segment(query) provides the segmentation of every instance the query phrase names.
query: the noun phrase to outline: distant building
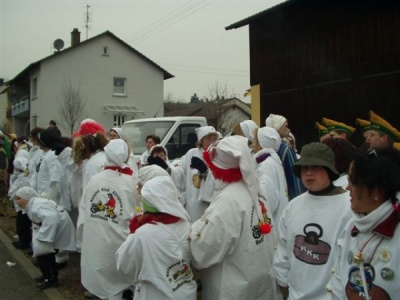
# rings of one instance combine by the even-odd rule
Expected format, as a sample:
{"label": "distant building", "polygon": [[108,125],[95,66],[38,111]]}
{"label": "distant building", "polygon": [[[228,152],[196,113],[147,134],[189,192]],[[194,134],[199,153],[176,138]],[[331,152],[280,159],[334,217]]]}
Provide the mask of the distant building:
{"label": "distant building", "polygon": [[[319,138],[313,124],[325,117],[334,119],[356,127],[355,122],[356,117],[367,119],[369,110],[373,110],[399,128],[400,94],[400,1],[390,0],[289,0],[226,27],[227,30],[249,25],[250,53],[250,77],[252,104],[252,119],[264,127],[266,117],[271,113],[283,115],[288,118],[290,127],[293,131],[299,146]],[[356,145],[362,135],[357,131],[353,139]]]}
{"label": "distant building", "polygon": [[230,133],[232,126],[236,123],[246,120],[251,119],[251,109],[250,105],[245,103],[237,98],[227,98],[229,99],[218,100],[214,100],[206,102],[194,103],[196,104],[189,103],[185,104],[181,103],[165,103],[164,106],[165,116],[202,116],[206,117],[208,125],[214,126],[223,135]]}
{"label": "distant building", "polygon": [[63,135],[70,136],[70,130],[63,125],[63,120],[59,113],[60,99],[65,98],[65,87],[79,92],[79,96],[85,101],[85,107],[82,116],[75,126],[74,131],[82,119],[91,118],[99,122],[107,129],[116,126],[120,126],[125,121],[135,118],[152,117],[156,114],[162,116],[164,80],[172,78],[171,74],[143,55],[109,31],[105,32],[87,40],[80,42],[80,32],[75,28],[71,33],[71,47],[57,52],[49,56],[31,64],[23,70],[14,78],[4,83],[0,88],[0,93],[8,99],[6,106],[0,101],[1,114],[6,113],[7,120],[14,132],[18,135],[27,134],[29,130],[37,126],[46,127],[51,119],[55,120]]}

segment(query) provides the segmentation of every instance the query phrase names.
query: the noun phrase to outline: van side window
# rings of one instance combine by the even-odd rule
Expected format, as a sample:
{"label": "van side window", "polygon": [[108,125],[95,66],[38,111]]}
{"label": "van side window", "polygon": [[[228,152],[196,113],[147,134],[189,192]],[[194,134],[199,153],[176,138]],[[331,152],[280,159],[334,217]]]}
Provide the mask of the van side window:
{"label": "van side window", "polygon": [[179,158],[186,154],[188,150],[192,149],[192,148],[196,147],[197,137],[196,131],[194,130],[200,126],[196,124],[185,124],[179,126],[171,137],[166,146],[168,153],[168,157],[170,160],[174,159]]}

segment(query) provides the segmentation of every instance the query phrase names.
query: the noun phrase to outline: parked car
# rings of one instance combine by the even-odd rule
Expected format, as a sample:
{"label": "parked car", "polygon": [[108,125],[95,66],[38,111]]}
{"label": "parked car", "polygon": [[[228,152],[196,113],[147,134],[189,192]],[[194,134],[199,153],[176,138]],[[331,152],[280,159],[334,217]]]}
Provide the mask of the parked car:
{"label": "parked car", "polygon": [[146,151],[146,145],[145,138],[150,134],[154,134],[160,137],[161,143],[167,149],[169,159],[172,161],[176,160],[183,156],[188,150],[196,146],[197,139],[196,128],[207,125],[207,121],[205,117],[198,117],[179,116],[175,117],[145,118],[143,119],[131,120],[124,123],[122,127],[127,138],[128,143],[133,150],[136,158],[139,158],[144,151]]}

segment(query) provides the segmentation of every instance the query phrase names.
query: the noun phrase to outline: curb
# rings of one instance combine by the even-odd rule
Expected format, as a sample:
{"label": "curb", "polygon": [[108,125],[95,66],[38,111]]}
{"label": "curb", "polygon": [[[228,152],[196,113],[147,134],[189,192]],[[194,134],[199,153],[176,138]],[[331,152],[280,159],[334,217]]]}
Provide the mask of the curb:
{"label": "curb", "polygon": [[[22,251],[17,251],[12,244],[12,242],[8,236],[0,229],[0,240],[5,246],[11,254],[22,267],[28,274],[32,279],[36,277],[41,275],[41,274],[38,268],[34,266],[32,262],[24,255]],[[51,300],[66,300],[66,298],[59,292],[57,288],[51,288],[41,291]]]}

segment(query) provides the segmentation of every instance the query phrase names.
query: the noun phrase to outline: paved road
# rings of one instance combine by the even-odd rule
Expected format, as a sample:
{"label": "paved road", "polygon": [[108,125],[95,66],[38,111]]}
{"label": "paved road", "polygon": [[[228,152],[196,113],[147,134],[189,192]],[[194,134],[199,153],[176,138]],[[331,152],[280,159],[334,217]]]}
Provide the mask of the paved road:
{"label": "paved road", "polygon": [[[46,295],[36,288],[35,284],[31,276],[27,273],[23,267],[10,252],[6,246],[4,245],[3,241],[0,241],[0,285],[1,287],[0,291],[1,299],[6,300],[12,300],[16,299],[23,300],[46,300],[48,299]],[[12,267],[7,266],[6,262],[11,262],[16,263],[16,266]]]}
{"label": "paved road", "polygon": [[[42,291],[38,290],[34,281],[33,278],[42,275],[38,268],[33,265],[30,259],[26,257],[24,253],[20,250],[16,250],[12,245],[11,241],[0,228],[0,300],[48,300],[46,299],[54,300],[65,300],[65,299],[56,288],[52,288]],[[7,266],[8,261],[17,264],[12,267]]]}

